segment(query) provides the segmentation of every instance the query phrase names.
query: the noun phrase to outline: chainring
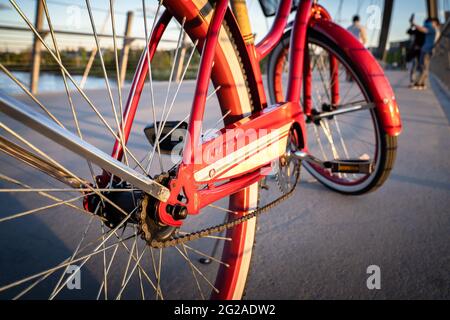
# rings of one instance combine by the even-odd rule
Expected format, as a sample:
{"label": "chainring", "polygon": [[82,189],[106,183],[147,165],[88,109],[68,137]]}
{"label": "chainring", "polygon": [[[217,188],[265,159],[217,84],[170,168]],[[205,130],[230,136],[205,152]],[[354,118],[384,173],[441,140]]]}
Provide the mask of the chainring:
{"label": "chainring", "polygon": [[285,194],[289,192],[294,188],[298,181],[300,176],[301,166],[301,161],[297,158],[292,155],[299,150],[298,136],[297,135],[296,130],[292,128],[289,134],[286,147],[286,153],[279,158],[277,162],[277,172],[275,176],[278,186],[282,194]]}
{"label": "chainring", "polygon": [[[156,215],[157,206],[158,200],[146,194],[140,199],[139,214],[139,229],[141,234],[141,238],[145,240],[149,245],[154,241],[164,241],[170,239],[177,229],[176,227],[161,225],[157,222]],[[161,184],[166,185],[169,180],[169,174],[163,174],[155,178],[155,181]]]}

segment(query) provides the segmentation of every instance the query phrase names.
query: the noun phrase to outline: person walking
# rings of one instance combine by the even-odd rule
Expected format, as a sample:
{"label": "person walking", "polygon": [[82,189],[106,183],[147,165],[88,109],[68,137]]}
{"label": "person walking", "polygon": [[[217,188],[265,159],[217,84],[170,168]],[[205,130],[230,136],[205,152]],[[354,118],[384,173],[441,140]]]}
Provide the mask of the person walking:
{"label": "person walking", "polygon": [[[360,23],[360,19],[359,15],[354,15],[352,21],[352,25],[347,28],[347,32],[348,31],[354,36],[364,45],[366,45],[367,41],[367,35],[366,30],[362,24]],[[352,75],[348,72],[347,71],[346,79],[348,82],[352,82]]]}
{"label": "person walking", "polygon": [[355,36],[362,44],[366,45],[367,41],[367,35],[366,30],[363,25],[362,26],[360,22],[360,18],[358,15],[354,15],[352,22],[353,21],[352,25],[347,28],[347,30]]}
{"label": "person walking", "polygon": [[417,30],[425,34],[425,38],[424,43],[421,50],[419,62],[419,70],[420,74],[416,82],[413,87],[413,89],[420,90],[426,89],[426,83],[428,78],[431,59],[435,43],[438,38],[439,28],[439,20],[436,18],[429,18],[425,20],[423,27],[412,23],[412,24]]}
{"label": "person walking", "polygon": [[425,33],[422,32],[415,28],[413,24],[414,20],[414,15],[413,14],[410,20],[411,27],[407,30],[407,34],[411,37],[411,45],[408,52],[406,57],[406,61],[411,64],[410,71],[410,87],[414,86],[416,82],[416,74],[419,70],[421,51],[425,41]]}

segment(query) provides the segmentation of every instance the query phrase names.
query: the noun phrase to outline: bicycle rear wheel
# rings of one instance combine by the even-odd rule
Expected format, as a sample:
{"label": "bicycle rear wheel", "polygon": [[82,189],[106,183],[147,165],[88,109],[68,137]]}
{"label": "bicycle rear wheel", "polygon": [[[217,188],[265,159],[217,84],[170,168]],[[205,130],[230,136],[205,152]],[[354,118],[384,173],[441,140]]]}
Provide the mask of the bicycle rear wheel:
{"label": "bicycle rear wheel", "polygon": [[[203,299],[211,297],[222,299],[238,299],[242,297],[248,273],[253,246],[256,221],[252,219],[223,234],[168,249],[153,249],[141,238],[138,211],[142,209],[140,194],[133,186],[112,177],[106,184],[96,180],[102,169],[31,132],[25,126],[1,115],[1,161],[2,165],[0,197],[4,209],[0,216],[1,272],[0,295],[5,298],[110,298]],[[42,0],[46,22],[49,29],[48,39],[42,43],[48,57],[61,75],[57,80],[64,84],[62,92],[36,95],[27,90],[18,78],[20,74],[10,71],[6,61],[0,61],[2,70],[16,87],[26,93],[15,98],[38,107],[43,114],[109,154],[116,140],[124,150],[123,162],[134,170],[165,180],[161,174],[179,164],[180,154],[166,154],[154,143],[149,145],[143,128],[152,124],[161,145],[166,136],[161,131],[169,121],[179,128],[189,117],[195,82],[184,80],[190,75],[195,80],[196,64],[214,10],[208,1],[163,1],[156,7],[153,20],[149,19],[145,0],[138,14],[142,16],[144,47],[155,46],[154,59],[157,55],[160,63],[170,62],[168,75],[151,65],[148,81],[141,92],[132,85],[121,86],[116,29],[117,15],[113,1],[109,1],[109,20],[104,31],[98,28],[95,9],[86,1],[85,13],[92,29],[92,63],[103,77],[104,90],[88,89],[96,80],[88,77],[86,82],[73,75],[67,50],[69,40],[59,37],[51,22],[59,10]],[[252,113],[251,100],[246,79],[233,36],[225,23],[222,27],[215,59],[204,127],[204,131],[221,129],[225,125]],[[187,221],[177,233],[196,231],[246,214],[258,205],[258,185],[255,184],[203,210],[201,214]],[[24,154],[42,164],[55,163],[72,174],[71,179],[79,185],[72,190],[59,181],[49,178],[42,166],[29,166],[20,160]],[[138,97],[140,107],[136,115],[129,138],[125,139],[123,127],[127,91],[131,100]],[[177,22],[168,25],[160,42],[152,44],[149,40],[164,7]],[[12,8],[32,35],[36,35],[25,9],[12,0]],[[81,291],[66,289],[76,267],[81,267]],[[99,195],[93,210],[81,201],[92,194]],[[186,61],[180,72],[180,81],[175,81],[177,61]],[[137,67],[135,81],[145,81],[147,74]],[[113,34],[112,41],[106,43],[101,34],[109,30]],[[206,266],[198,261],[202,259],[212,264]],[[165,82],[155,81],[154,77],[164,78]],[[112,211],[111,202],[120,208]],[[150,57],[144,52],[141,61]]]}
{"label": "bicycle rear wheel", "polygon": [[[311,96],[305,97],[303,93],[302,102],[307,116],[307,131],[308,153],[323,161],[350,160],[370,164],[371,170],[367,173],[351,173],[333,172],[329,169],[308,161],[303,161],[303,165],[311,175],[324,185],[334,191],[350,195],[358,195],[373,191],[382,186],[388,177],[395,162],[397,145],[397,137],[391,137],[384,132],[378,115],[375,109],[364,107],[353,112],[322,118],[312,121],[314,115],[341,108],[357,106],[369,106],[373,100],[369,87],[361,79],[359,66],[355,65],[342,49],[337,46],[332,40],[312,29],[308,29],[308,49],[309,63],[305,61],[305,69],[309,64],[311,71],[311,79],[304,78],[304,86],[311,86]],[[288,58],[290,35],[289,30],[271,54],[268,61],[268,83],[269,91],[272,102],[279,102],[284,100],[289,62]]]}

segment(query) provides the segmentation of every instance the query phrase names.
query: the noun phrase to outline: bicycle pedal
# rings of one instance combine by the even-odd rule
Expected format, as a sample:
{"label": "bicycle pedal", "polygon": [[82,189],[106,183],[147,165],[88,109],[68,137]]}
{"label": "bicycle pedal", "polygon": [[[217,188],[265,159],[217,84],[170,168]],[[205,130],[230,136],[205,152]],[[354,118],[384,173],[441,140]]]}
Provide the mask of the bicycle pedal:
{"label": "bicycle pedal", "polygon": [[[186,122],[174,121],[166,121],[159,137],[159,147],[162,153],[170,154],[177,145],[184,141],[186,134],[188,125]],[[147,139],[152,146],[154,146],[156,142],[157,137],[157,133],[156,129],[160,130],[160,126],[164,123],[160,122],[156,122],[156,126],[153,124],[148,126],[144,128],[144,132]]]}
{"label": "bicycle pedal", "polygon": [[369,160],[336,160],[332,161],[328,161],[324,162],[324,167],[331,170],[331,172],[336,173],[360,174],[371,174],[373,171],[373,163]]}

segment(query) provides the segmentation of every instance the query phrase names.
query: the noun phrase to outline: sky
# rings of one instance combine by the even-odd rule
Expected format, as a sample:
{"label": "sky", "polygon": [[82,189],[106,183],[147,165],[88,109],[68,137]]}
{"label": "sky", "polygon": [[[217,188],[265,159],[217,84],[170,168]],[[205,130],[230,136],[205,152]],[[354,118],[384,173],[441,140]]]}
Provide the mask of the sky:
{"label": "sky", "polygon": [[[319,0],[320,4],[327,8],[337,22],[345,27],[350,25],[353,14],[359,14],[362,22],[368,30],[369,46],[377,46],[383,4],[384,0],[343,0],[341,9],[339,9],[340,0]],[[83,32],[92,32],[91,26],[85,0],[47,0],[52,23],[57,30],[67,30]],[[426,7],[425,0],[397,0],[395,1],[389,41],[399,41],[407,38],[406,31],[410,14],[415,13],[417,23],[422,23],[426,16]],[[125,28],[126,12],[130,10],[135,12],[132,28],[132,35],[144,37],[144,24],[142,4],[142,0],[115,0],[115,19],[117,33],[123,34]],[[0,32],[0,49],[19,50],[30,46],[32,37],[31,32],[7,31]],[[111,23],[109,19],[109,0],[90,0],[95,23],[98,32],[111,33]],[[271,25],[272,18],[264,18],[258,0],[247,0],[253,29],[257,36],[257,40],[263,37]],[[0,0],[0,25],[15,26],[27,26],[12,6],[8,0]],[[62,46],[76,50],[79,46],[90,47],[94,46],[93,37],[87,38],[76,36],[58,36],[58,40]],[[29,19],[34,23],[36,0],[16,0],[18,5]],[[157,0],[146,0],[148,25],[150,29],[157,5]],[[165,39],[171,41],[177,38],[179,26],[174,23],[170,27]],[[450,0],[440,0],[440,12],[443,20],[443,10],[450,10]],[[103,38],[102,46],[111,46],[113,41]],[[165,42],[165,46],[170,47],[172,42]],[[136,47],[144,43],[135,42]]]}

